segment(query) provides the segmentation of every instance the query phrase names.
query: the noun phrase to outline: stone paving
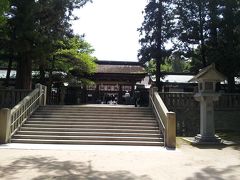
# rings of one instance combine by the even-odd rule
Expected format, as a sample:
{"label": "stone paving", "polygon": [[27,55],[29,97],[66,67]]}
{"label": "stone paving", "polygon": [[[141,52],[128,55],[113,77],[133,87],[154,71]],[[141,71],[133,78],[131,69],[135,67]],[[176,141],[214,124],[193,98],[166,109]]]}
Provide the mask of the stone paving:
{"label": "stone paving", "polygon": [[201,180],[239,180],[240,174],[240,146],[207,146],[193,147],[178,139],[178,148],[175,150],[170,150],[160,147],[104,146],[53,145],[32,145],[16,144],[0,145],[0,180],[7,180],[20,179],[27,180],[58,179],[61,180],[113,180]]}

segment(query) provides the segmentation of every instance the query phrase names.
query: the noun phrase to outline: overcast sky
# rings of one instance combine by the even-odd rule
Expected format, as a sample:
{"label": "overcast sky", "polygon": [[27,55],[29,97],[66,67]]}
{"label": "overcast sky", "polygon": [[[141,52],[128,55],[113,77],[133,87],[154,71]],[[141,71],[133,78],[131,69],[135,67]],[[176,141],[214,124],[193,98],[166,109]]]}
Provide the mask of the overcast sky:
{"label": "overcast sky", "polygon": [[142,26],[143,18],[142,12],[147,4],[147,0],[93,0],[93,3],[89,3],[80,10],[75,11],[75,13],[80,19],[73,22],[73,28],[75,33],[80,34],[85,34],[85,39],[94,47],[95,51],[94,55],[100,60],[110,60],[133,61],[137,61],[137,52],[140,47],[138,42],[139,38],[139,33],[136,29]]}

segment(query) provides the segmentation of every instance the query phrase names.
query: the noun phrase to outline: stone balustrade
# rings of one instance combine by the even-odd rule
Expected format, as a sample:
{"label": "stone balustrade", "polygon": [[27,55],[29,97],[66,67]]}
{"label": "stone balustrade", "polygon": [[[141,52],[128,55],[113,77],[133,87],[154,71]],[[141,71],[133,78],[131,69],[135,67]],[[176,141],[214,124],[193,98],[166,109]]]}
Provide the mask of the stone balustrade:
{"label": "stone balustrade", "polygon": [[46,86],[40,85],[42,84],[37,84],[35,90],[34,90],[20,101],[18,104],[11,109],[7,108],[0,109],[0,143],[8,143],[11,139],[11,138],[24,123],[31,114],[40,106],[45,106],[46,104],[46,100],[47,90]]}
{"label": "stone balustrade", "polygon": [[167,107],[165,106],[164,102],[160,96],[159,95],[156,88],[152,88],[150,89],[149,98],[150,98],[149,102],[151,107],[152,107],[156,117],[159,123],[159,126],[162,131],[164,135],[164,138],[165,146],[169,148],[176,148],[176,114],[173,112],[168,111]]}

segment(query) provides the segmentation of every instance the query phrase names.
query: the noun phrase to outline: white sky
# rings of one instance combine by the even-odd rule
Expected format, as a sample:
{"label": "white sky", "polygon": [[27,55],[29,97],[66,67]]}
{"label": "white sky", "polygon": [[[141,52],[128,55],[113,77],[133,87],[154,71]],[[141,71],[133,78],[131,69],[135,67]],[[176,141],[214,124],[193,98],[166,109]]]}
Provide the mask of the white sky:
{"label": "white sky", "polygon": [[75,11],[75,13],[80,19],[73,22],[73,28],[75,33],[80,34],[85,34],[85,40],[91,44],[95,50],[94,55],[100,60],[108,60],[131,61],[137,61],[137,52],[140,47],[138,42],[139,38],[139,33],[136,29],[142,26],[143,18],[142,12],[147,4],[147,0],[93,0],[93,3],[89,3],[79,10]]}

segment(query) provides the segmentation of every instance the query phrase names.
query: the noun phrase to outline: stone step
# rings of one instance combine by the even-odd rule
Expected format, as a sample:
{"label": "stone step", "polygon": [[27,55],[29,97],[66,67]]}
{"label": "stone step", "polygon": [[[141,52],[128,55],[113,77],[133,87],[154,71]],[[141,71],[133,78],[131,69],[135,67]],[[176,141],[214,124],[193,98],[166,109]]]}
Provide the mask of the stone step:
{"label": "stone step", "polygon": [[157,142],[161,142],[162,140],[161,138],[149,137],[125,137],[107,136],[69,136],[71,135],[63,136],[45,135],[21,135],[18,134],[14,135],[13,139],[36,139],[53,140],[88,140],[105,141],[146,141]]}
{"label": "stone step", "polygon": [[60,125],[107,125],[124,126],[128,125],[126,126],[157,126],[157,123],[155,122],[146,122],[148,123],[136,122],[133,123],[129,122],[99,122],[84,122],[78,121],[76,122],[67,120],[65,121],[51,121],[48,119],[41,121],[34,121],[30,120],[25,123],[26,124],[46,124],[53,125],[51,124]]}
{"label": "stone step", "polygon": [[44,113],[42,112],[36,112],[32,115],[35,116],[40,115],[47,116],[45,115],[50,116],[71,116],[86,117],[90,116],[105,117],[109,116],[110,117],[122,117],[120,116],[129,117],[153,117],[153,114],[133,114],[121,113],[123,114],[115,113],[95,113],[97,112],[91,113],[80,113],[82,112],[73,113],[67,112],[69,113],[59,112]]}
{"label": "stone step", "polygon": [[114,110],[121,111],[151,111],[151,108],[147,107],[143,107],[125,106],[93,106],[95,105],[91,106],[74,105],[47,105],[49,106],[41,107],[37,110],[51,109],[54,110],[63,109],[67,109],[72,110],[70,109],[77,110],[75,109],[82,110],[97,110],[95,111],[103,110],[110,111],[114,109]]}
{"label": "stone step", "polygon": [[27,127],[38,127],[55,128],[86,128],[103,129],[131,129],[148,130],[157,130],[158,128],[159,127],[153,126],[146,126],[130,125],[123,125],[119,126],[111,125],[68,125],[52,124],[34,124],[26,123],[22,126]]}
{"label": "stone step", "polygon": [[144,133],[149,134],[156,133],[160,134],[160,133],[159,129],[150,130],[148,129],[113,129],[109,128],[107,129],[101,128],[103,129],[95,128],[67,128],[59,127],[61,128],[51,127],[23,127],[25,126],[21,127],[21,131],[39,131],[56,132],[91,132],[98,132],[115,133]]}
{"label": "stone step", "polygon": [[104,119],[100,119],[96,118],[90,119],[74,118],[58,118],[51,117],[47,118],[29,118],[28,121],[53,121],[60,122],[64,121],[65,122],[79,122],[77,121],[84,122],[113,122],[126,123],[130,122],[128,123],[156,123],[156,120],[152,119],[144,120],[146,119],[115,119],[113,120],[112,118],[106,119],[108,118]]}
{"label": "stone step", "polygon": [[54,132],[44,131],[37,131],[39,130],[33,131],[22,130],[17,132],[18,135],[46,135],[63,136],[67,136],[65,135],[74,136],[109,136],[126,137],[148,137],[163,138],[163,135],[158,132],[154,133],[134,133],[128,132],[130,133],[118,132],[114,132],[110,133],[106,132],[66,132],[58,131]]}
{"label": "stone step", "polygon": [[138,146],[162,146],[165,144],[162,142],[157,142],[139,141],[103,141],[85,140],[53,140],[35,139],[12,139],[11,142],[14,143],[26,143],[43,144],[68,144],[85,145],[121,145]]}
{"label": "stone step", "polygon": [[73,106],[64,105],[62,106],[51,106],[41,107],[31,116],[14,136],[11,140],[11,142],[18,143],[59,144],[71,144],[94,145],[128,145],[137,146],[135,145],[144,146],[164,146],[163,134],[161,134],[156,120],[150,108],[136,108],[132,106],[104,106],[104,107],[96,105],[90,106],[75,105]]}
{"label": "stone step", "polygon": [[67,115],[60,115],[46,114],[42,114],[36,115],[34,114],[30,117],[33,118],[64,118],[71,119],[69,118],[74,119],[97,119],[95,118],[100,119],[110,119],[114,120],[117,119],[121,119],[128,120],[126,119],[138,120],[136,119],[143,120],[154,120],[154,117],[153,116],[145,117],[144,116],[140,117],[138,115],[138,117],[118,116],[108,116],[88,115],[84,116],[74,115],[76,116],[65,114]]}
{"label": "stone step", "polygon": [[44,107],[39,107],[38,111],[51,110],[55,110],[53,111],[62,110],[77,111],[81,110],[79,111],[114,111],[112,110],[117,111],[123,111],[127,112],[127,111],[144,112],[151,112],[152,110],[152,109],[147,107],[143,107],[139,108],[140,107],[134,107],[120,108],[116,106],[106,107],[70,107],[66,106],[62,107],[55,107],[48,106]]}
{"label": "stone step", "polygon": [[37,111],[32,114],[34,115],[62,115],[81,116],[90,116],[88,115],[95,116],[112,116],[116,117],[120,116],[133,117],[143,117],[141,116],[148,117],[154,117],[154,114],[150,113],[137,113],[133,112],[129,113],[123,112],[124,113],[112,112],[70,112],[58,111],[60,112],[54,111],[55,112],[49,111]]}

